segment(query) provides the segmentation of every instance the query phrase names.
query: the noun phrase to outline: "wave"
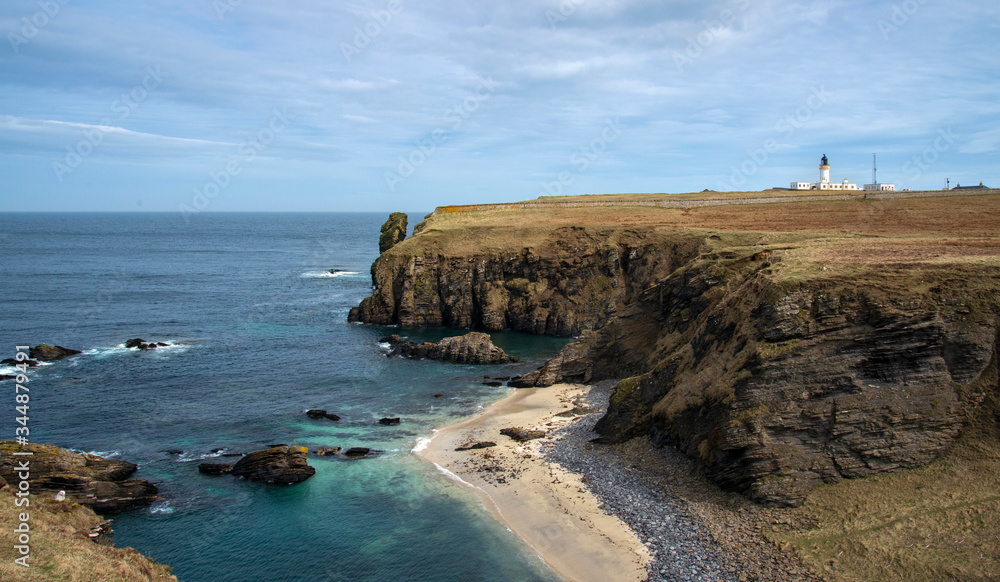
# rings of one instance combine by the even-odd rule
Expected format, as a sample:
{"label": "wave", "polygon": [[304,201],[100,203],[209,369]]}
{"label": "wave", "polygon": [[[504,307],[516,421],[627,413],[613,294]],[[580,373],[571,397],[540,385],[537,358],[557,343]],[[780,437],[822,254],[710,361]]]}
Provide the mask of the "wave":
{"label": "wave", "polygon": [[175,509],[169,501],[163,500],[155,503],[149,507],[149,513],[156,515],[168,515],[174,513]]}
{"label": "wave", "polygon": [[[422,437],[418,438],[414,446],[411,450],[412,453],[417,453],[426,449],[433,438],[433,434],[431,437]],[[433,432],[435,436],[438,431],[434,428]]]}
{"label": "wave", "polygon": [[80,453],[88,454],[100,457],[107,459],[116,458],[121,456],[122,452],[117,450],[107,451],[100,451],[96,450],[92,451],[85,451],[78,449],[70,448],[69,450]]}
{"label": "wave", "polygon": [[350,271],[328,270],[326,271],[309,271],[301,274],[299,278],[328,278],[359,276],[362,273]]}
{"label": "wave", "polygon": [[220,448],[207,453],[185,452],[177,455],[177,462],[187,462],[218,458],[226,455],[232,452],[227,448]]}

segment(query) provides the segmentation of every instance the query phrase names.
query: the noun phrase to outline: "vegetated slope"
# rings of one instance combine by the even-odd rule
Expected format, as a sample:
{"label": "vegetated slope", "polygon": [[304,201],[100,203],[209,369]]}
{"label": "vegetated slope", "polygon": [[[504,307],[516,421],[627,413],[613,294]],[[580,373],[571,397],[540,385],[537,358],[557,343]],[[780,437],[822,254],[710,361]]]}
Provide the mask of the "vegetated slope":
{"label": "vegetated slope", "polygon": [[830,201],[682,209],[638,208],[551,208],[448,214],[429,217],[415,236],[384,254],[374,266],[376,293],[351,315],[354,320],[407,325],[442,325],[582,336],[540,370],[517,380],[520,386],[621,377],[608,413],[598,427],[603,439],[614,443],[646,432],[689,453],[718,483],[774,505],[799,505],[816,484],[922,466],[945,452],[987,395],[996,393],[995,367],[1000,279],[1000,240],[995,233],[1000,197],[993,193],[968,197]]}
{"label": "vegetated slope", "polygon": [[[84,582],[145,582],[157,580],[177,582],[177,578],[170,574],[170,567],[155,563],[132,548],[119,548],[95,543],[88,536],[92,528],[101,522],[101,518],[90,509],[70,501],[58,502],[41,495],[28,497],[30,505],[16,506],[13,486],[0,489],[0,579],[30,582],[61,582],[69,580]],[[19,518],[22,513],[28,514],[30,555],[28,568],[15,564],[14,560],[22,556],[13,546],[20,545],[15,529],[21,522]]]}

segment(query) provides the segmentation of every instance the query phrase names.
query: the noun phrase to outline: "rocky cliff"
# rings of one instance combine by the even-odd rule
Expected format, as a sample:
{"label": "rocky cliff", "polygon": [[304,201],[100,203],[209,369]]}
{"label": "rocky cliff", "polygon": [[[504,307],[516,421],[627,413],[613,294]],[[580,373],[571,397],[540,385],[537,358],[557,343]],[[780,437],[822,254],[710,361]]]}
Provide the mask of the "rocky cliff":
{"label": "rocky cliff", "polygon": [[401,325],[405,327],[445,327],[491,331],[512,330],[544,335],[572,336],[605,323],[647,286],[694,258],[701,242],[701,237],[639,229],[563,227],[554,229],[534,245],[502,248],[477,247],[451,248],[442,240],[447,235],[433,230],[419,233],[383,253],[372,266],[374,293],[350,312],[349,321]]}
{"label": "rocky cliff", "polygon": [[775,280],[770,262],[759,253],[725,265],[713,260],[701,260],[670,276],[597,332],[583,336],[539,370],[517,380],[520,385],[544,385],[562,381],[591,381],[628,376],[617,384],[608,412],[596,427],[603,442],[618,442],[650,432],[659,444],[673,444],[700,461],[709,476],[721,484],[767,504],[798,505],[816,484],[922,466],[944,453],[985,398],[998,391],[996,363],[998,310],[995,287],[1000,274],[992,269],[990,290],[960,277],[925,293],[907,293],[878,284],[825,279],[789,283]]}
{"label": "rocky cliff", "polygon": [[[437,216],[417,229],[418,234],[384,253],[372,267],[375,292],[350,314],[352,322],[520,331],[579,337],[540,369],[512,381],[516,387],[620,379],[606,415],[597,426],[601,441],[611,443],[650,433],[659,445],[676,446],[698,461],[713,480],[763,503],[795,506],[816,484],[922,466],[946,452],[970,417],[1000,391],[997,378],[1000,260],[991,227],[970,206],[995,207],[994,199],[971,200],[963,217],[936,201],[861,207],[849,202],[818,206],[787,205],[766,214],[723,208],[695,214],[628,215],[628,221],[661,222],[645,226],[608,225],[623,218],[603,210],[566,218],[552,212],[543,219],[590,220],[588,226],[540,226],[529,236],[516,224],[531,217],[527,213],[511,217],[497,212],[459,219]],[[663,226],[671,222],[699,221],[698,228]],[[774,230],[754,233],[759,224]]]}

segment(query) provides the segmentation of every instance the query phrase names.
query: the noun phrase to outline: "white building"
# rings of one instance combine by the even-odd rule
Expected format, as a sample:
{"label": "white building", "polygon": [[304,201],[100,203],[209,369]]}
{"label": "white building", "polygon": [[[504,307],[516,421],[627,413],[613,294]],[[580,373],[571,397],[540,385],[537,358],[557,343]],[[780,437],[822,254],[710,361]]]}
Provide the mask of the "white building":
{"label": "white building", "polygon": [[895,191],[895,184],[874,183],[876,184],[865,184],[863,187],[864,191]]}
{"label": "white building", "polygon": [[820,171],[820,180],[814,183],[802,182],[795,182],[791,183],[791,190],[827,190],[850,191],[856,191],[861,189],[855,184],[851,183],[845,178],[842,183],[835,183],[830,181],[830,168],[827,156],[824,154],[821,160]]}

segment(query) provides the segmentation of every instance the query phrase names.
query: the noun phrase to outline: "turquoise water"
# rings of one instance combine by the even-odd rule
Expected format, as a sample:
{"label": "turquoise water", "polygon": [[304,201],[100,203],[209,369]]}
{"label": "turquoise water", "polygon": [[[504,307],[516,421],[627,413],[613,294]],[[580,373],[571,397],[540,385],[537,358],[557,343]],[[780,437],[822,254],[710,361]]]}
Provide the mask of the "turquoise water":
{"label": "turquoise water", "polygon": [[[381,214],[202,214],[187,223],[176,214],[0,214],[0,237],[6,249],[2,265],[4,302],[0,303],[0,355],[12,357],[15,345],[50,343],[85,350],[84,354],[31,372],[31,440],[127,459],[141,465],[137,476],[158,484],[163,499],[150,508],[115,516],[116,545],[133,547],[170,566],[183,582],[346,580],[555,580],[544,564],[483,509],[467,490],[447,479],[410,450],[434,428],[471,414],[506,391],[481,385],[484,376],[507,376],[529,370],[559,349],[565,340],[495,333],[494,340],[524,363],[481,367],[385,358],[376,340],[390,331],[428,340],[454,333],[442,330],[403,330],[347,324],[347,311],[370,292],[369,266],[376,257]],[[349,461],[310,456],[317,475],[296,487],[276,487],[199,474],[196,466],[205,460],[226,461],[220,454],[256,450],[275,443],[316,446],[365,446],[383,451],[378,457]],[[179,344],[155,353],[126,350],[120,345],[134,337]],[[302,411],[320,407],[341,415],[341,422],[308,419]],[[376,423],[382,416],[401,416],[402,425],[387,427]],[[13,417],[3,421],[5,438],[13,438]]]}

